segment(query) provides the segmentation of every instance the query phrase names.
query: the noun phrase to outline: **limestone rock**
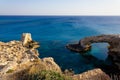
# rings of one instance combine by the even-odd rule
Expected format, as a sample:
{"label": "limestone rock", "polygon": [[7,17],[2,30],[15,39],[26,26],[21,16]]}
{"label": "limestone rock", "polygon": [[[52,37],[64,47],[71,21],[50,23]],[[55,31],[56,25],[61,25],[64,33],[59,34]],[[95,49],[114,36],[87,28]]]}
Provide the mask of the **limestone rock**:
{"label": "limestone rock", "polygon": [[39,50],[35,49],[39,47],[39,43],[35,41],[32,40],[31,35],[30,33],[24,33],[22,36],[22,41],[17,41],[13,40],[15,41],[5,42],[7,43],[3,42],[0,42],[0,80],[8,80],[16,74],[16,73],[29,69],[30,67],[36,65],[34,66],[38,65],[39,68],[43,69],[42,66],[43,66],[45,70],[53,70],[58,72],[62,72],[59,66],[55,63],[53,58],[45,58],[41,59],[40,60],[38,51]]}
{"label": "limestone rock", "polygon": [[[3,42],[0,42],[0,78],[5,75],[7,75],[7,71],[11,70],[16,71],[21,70],[18,68],[24,64],[30,65],[32,64],[27,64],[28,62],[32,62],[37,59],[39,59],[39,54],[37,49],[34,49],[37,47],[32,48],[26,47],[26,45],[30,45],[30,42],[32,42],[31,34],[29,33],[24,33],[22,36],[22,41],[17,41],[13,40],[15,41],[5,42],[7,43]],[[31,46],[38,45],[37,42],[34,41],[34,44]]]}
{"label": "limestone rock", "polygon": [[109,76],[106,74],[100,69],[92,69],[94,70],[90,70],[86,72],[72,76],[74,77],[71,77],[75,80],[111,80]]}
{"label": "limestone rock", "polygon": [[32,41],[31,34],[29,33],[23,33],[22,38],[22,42],[23,46],[25,46],[30,42]]}
{"label": "limestone rock", "polygon": [[22,38],[22,40],[21,40],[24,47],[35,49],[39,47],[40,47],[38,42],[32,40],[31,34],[29,33],[23,33]]}
{"label": "limestone rock", "polygon": [[87,50],[87,51],[92,47],[90,47],[92,43],[94,43],[105,42],[109,44],[111,46],[107,49],[109,50],[108,54],[112,59],[114,67],[118,66],[117,67],[118,71],[119,70],[120,73],[120,65],[119,67],[120,63],[120,34],[118,35],[105,35],[93,36],[84,38],[80,40],[78,44],[68,44],[66,47],[72,51],[79,52],[83,52]]}
{"label": "limestone rock", "polygon": [[57,72],[61,72],[61,70],[59,66],[57,65],[52,57],[47,57],[49,58],[43,58],[42,60],[45,65],[46,65],[47,69],[48,70],[52,70]]}

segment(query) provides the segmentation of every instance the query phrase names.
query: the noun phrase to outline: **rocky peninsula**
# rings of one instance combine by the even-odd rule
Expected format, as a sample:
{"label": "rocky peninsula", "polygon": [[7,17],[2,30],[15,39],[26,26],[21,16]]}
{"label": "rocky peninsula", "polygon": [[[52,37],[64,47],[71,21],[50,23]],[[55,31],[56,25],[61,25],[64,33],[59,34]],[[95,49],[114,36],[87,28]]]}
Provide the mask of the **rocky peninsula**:
{"label": "rocky peninsula", "polygon": [[[19,41],[14,40],[9,42],[0,42],[0,80],[101,80],[105,79],[106,80],[110,80],[109,76],[106,74],[100,69],[96,69],[85,72],[81,74],[71,74],[69,70],[63,71],[61,69],[55,62],[53,58],[52,57],[42,58],[44,59],[39,58],[39,53],[37,49],[39,47],[39,43],[35,41],[33,41],[30,33],[23,33],[21,40]],[[68,46],[71,47],[71,45]],[[84,42],[83,40],[82,43]],[[84,45],[83,43],[82,45]],[[72,48],[74,48],[73,46]]]}
{"label": "rocky peninsula", "polygon": [[109,50],[108,54],[110,58],[111,57],[113,62],[114,68],[115,70],[116,68],[116,72],[117,70],[119,75],[120,75],[119,71],[120,73],[120,34],[117,35],[105,35],[93,36],[84,38],[80,40],[78,44],[69,44],[66,46],[69,50],[80,53],[82,52],[82,53],[90,50],[92,46],[90,45],[93,43],[100,43],[104,42],[109,44],[108,50]]}

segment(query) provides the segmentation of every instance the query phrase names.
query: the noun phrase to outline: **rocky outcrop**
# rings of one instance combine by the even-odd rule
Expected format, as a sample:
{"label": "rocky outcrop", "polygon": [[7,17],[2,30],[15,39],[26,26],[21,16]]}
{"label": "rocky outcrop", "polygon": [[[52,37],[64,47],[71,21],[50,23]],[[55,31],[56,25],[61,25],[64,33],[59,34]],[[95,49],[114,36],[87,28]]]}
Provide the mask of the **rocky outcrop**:
{"label": "rocky outcrop", "polygon": [[39,56],[38,50],[36,48],[40,47],[39,46],[38,42],[33,41],[31,37],[31,34],[29,33],[24,33],[22,36],[22,37],[21,41],[12,41],[4,43],[5,42],[0,42],[0,80],[5,80],[5,76],[6,77],[11,74],[13,74],[20,71],[25,69],[35,64],[36,61],[38,61],[42,64],[43,64],[46,70],[52,70],[54,69],[56,71],[61,72],[61,70],[59,66],[54,62],[53,58],[45,58],[41,59],[37,56]]}
{"label": "rocky outcrop", "polygon": [[[62,74],[61,68],[57,65],[52,57],[45,58],[41,59],[37,56],[39,56],[38,50],[36,48],[40,47],[39,46],[38,42],[33,41],[31,37],[31,34],[29,33],[24,33],[22,36],[22,40],[20,41],[12,41],[4,43],[5,42],[0,42],[0,80],[24,80],[26,74],[30,74],[35,75],[33,74],[39,73],[39,71],[45,70],[49,70],[57,72],[61,74]],[[97,76],[95,75],[100,76],[100,79],[97,80],[100,80],[104,78],[107,80],[110,80],[109,79],[109,78],[107,79],[107,77],[105,73],[100,70],[94,70],[81,74],[76,75],[72,74],[71,76],[68,76],[72,78],[70,79],[77,80],[89,80],[85,78],[90,78],[90,79],[94,80],[97,78],[93,79],[91,78],[95,76]]]}
{"label": "rocky outcrop", "polygon": [[30,33],[23,33],[21,41],[22,41],[22,45],[25,47],[29,48],[33,48],[34,49],[40,47],[38,42],[32,40],[31,35]]}
{"label": "rocky outcrop", "polygon": [[113,62],[116,67],[120,70],[120,35],[101,35],[99,36],[95,36],[87,37],[83,39],[80,40],[78,44],[68,44],[66,47],[72,51],[79,52],[84,52],[90,50],[92,42],[93,43],[105,42],[109,44],[111,46],[108,47],[109,51],[108,53],[110,57],[112,57]]}
{"label": "rocky outcrop", "polygon": [[52,57],[46,57],[48,58],[43,58],[42,61],[44,63],[48,70],[52,70],[58,72],[62,73],[60,72],[62,72],[60,67],[57,65]]}
{"label": "rocky outcrop", "polygon": [[27,33],[23,33],[22,38],[22,42],[23,46],[29,45],[27,44],[32,41],[31,34]]}
{"label": "rocky outcrop", "polygon": [[73,76],[72,78],[75,80],[111,80],[109,76],[104,73],[101,69],[92,69],[94,70],[90,70],[86,72],[79,74]]}
{"label": "rocky outcrop", "polygon": [[119,50],[120,46],[120,35],[101,35],[99,36],[95,36],[87,37],[83,39],[80,40],[78,44],[69,44],[68,43],[67,48],[73,51],[80,52],[86,51],[90,49],[91,48],[91,44],[94,43],[104,42],[109,43],[110,46],[109,51],[111,52],[115,52],[120,53],[120,48]]}
{"label": "rocky outcrop", "polygon": [[[22,41],[11,41],[6,43],[2,42],[0,42],[0,77],[4,76],[2,75],[8,75],[6,74],[13,71],[15,72],[19,70],[20,66],[24,65],[37,59],[39,59],[38,54],[39,56],[38,50],[37,52],[36,48],[32,48],[32,49],[28,47],[26,47],[26,45],[31,45],[32,39],[30,34],[28,33],[24,34],[22,36]],[[31,47],[33,47],[38,44],[34,44],[36,45],[32,45]],[[30,63],[29,65],[31,65]],[[29,41],[29,44],[28,43]]]}

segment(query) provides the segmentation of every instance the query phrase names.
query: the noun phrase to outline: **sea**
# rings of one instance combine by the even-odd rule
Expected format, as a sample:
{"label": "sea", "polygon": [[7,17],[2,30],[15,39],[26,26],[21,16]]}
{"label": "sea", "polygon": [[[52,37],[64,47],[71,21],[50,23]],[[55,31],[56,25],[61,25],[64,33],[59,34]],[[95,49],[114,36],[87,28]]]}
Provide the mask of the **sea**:
{"label": "sea", "polygon": [[53,57],[55,62],[60,66],[63,71],[67,69],[73,70],[75,74],[79,73],[96,68],[101,67],[101,65],[111,65],[111,61],[108,57],[108,51],[107,47],[110,45],[107,43],[93,43],[90,51],[83,53],[79,53],[73,52],[67,49],[66,46],[68,44],[74,43],[78,43],[80,39],[90,36],[94,36],[104,34],[120,34],[120,16],[0,16],[0,41],[7,42],[13,40],[21,40],[21,37],[22,33],[31,33],[32,35],[33,40],[38,41],[40,44],[40,48],[38,48],[39,52],[39,56],[40,58],[49,57]]}

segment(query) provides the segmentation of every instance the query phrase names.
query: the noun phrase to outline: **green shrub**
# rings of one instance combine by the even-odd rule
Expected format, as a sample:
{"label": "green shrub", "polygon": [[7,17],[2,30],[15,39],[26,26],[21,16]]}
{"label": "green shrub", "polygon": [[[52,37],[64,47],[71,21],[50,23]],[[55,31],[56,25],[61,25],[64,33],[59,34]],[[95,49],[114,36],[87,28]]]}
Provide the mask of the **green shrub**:
{"label": "green shrub", "polygon": [[[45,65],[41,62],[38,60],[39,61],[36,60],[32,66],[28,67],[26,67],[26,69],[20,71],[15,73],[16,74],[11,75],[13,76],[8,79],[11,80],[71,80],[73,79],[69,79],[71,78],[69,77],[68,76],[61,73],[57,72],[53,70],[52,72],[52,70],[48,70],[46,69],[46,65]],[[9,71],[8,72],[8,73],[12,71],[11,70]]]}
{"label": "green shrub", "polygon": [[43,70],[37,73],[31,74],[26,75],[26,77],[27,79],[25,80],[72,80],[66,76],[64,76],[64,75],[53,71],[47,70]]}
{"label": "green shrub", "polygon": [[9,69],[6,73],[12,73],[14,70],[13,69]]}

